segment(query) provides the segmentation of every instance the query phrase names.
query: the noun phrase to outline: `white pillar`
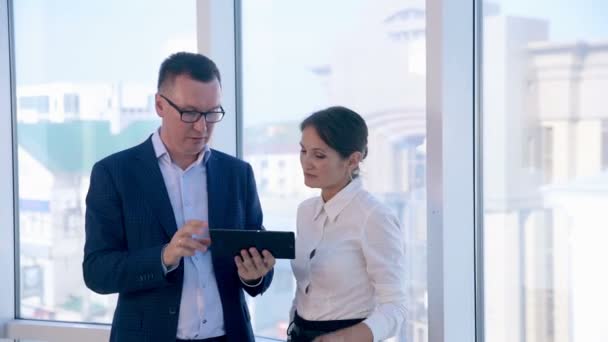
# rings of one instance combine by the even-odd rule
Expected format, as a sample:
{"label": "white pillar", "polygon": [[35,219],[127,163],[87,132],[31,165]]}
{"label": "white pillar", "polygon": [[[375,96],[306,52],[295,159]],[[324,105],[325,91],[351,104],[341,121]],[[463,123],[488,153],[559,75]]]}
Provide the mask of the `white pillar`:
{"label": "white pillar", "polygon": [[13,107],[14,99],[11,89],[14,73],[13,73],[11,37],[9,9],[11,0],[0,0],[0,269],[4,275],[0,295],[0,337],[6,336],[6,323],[12,320],[15,316],[15,299],[16,294],[14,285],[15,265],[15,226],[14,185],[14,168],[13,158],[16,153],[16,144],[13,140],[13,123],[16,119],[14,115]]}
{"label": "white pillar", "polygon": [[475,0],[428,0],[427,5],[427,134],[428,262],[429,320],[429,342],[472,342],[476,340],[476,293],[475,242],[476,222],[475,199],[477,169],[475,161],[476,135],[476,72],[476,58],[474,50],[475,34]]}

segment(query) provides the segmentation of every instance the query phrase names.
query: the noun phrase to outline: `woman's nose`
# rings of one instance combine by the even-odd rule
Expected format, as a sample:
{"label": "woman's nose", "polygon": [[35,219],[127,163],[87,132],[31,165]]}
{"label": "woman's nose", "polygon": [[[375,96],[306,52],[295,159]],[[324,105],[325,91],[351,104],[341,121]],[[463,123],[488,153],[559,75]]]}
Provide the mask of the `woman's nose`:
{"label": "woman's nose", "polygon": [[311,169],[313,165],[312,164],[309,158],[305,155],[302,158],[302,165],[303,169],[307,170]]}

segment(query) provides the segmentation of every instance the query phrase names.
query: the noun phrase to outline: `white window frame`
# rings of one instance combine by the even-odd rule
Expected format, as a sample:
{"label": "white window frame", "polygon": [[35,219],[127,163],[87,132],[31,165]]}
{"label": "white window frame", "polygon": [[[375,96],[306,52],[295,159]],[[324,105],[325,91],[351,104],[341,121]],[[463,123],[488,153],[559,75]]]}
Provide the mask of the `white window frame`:
{"label": "white window frame", "polygon": [[211,144],[214,148],[234,156],[238,156],[238,126],[239,118],[237,114],[237,86],[238,82],[236,73],[237,57],[237,47],[236,10],[239,0],[228,1],[224,0],[198,0],[197,5],[197,43],[199,52],[206,55],[216,62],[222,77],[222,105],[227,112],[220,124],[216,125]]}
{"label": "white window frame", "polygon": [[480,274],[476,272],[476,235],[478,224],[476,206],[479,172],[476,148],[479,139],[476,135],[480,130],[475,129],[479,98],[476,94],[478,85],[476,68],[479,64],[475,54],[476,40],[477,0],[427,0],[426,6],[427,34],[427,176],[428,260],[427,265],[429,342],[464,342],[483,341],[481,325],[482,319],[476,322],[476,282],[482,285]]}
{"label": "white window frame", "polygon": [[13,166],[14,157],[13,128],[12,117],[13,119],[12,106],[13,98],[11,94],[12,82],[12,67],[10,48],[11,43],[10,39],[9,0],[0,0],[0,136],[0,269],[5,275],[0,296],[0,336],[6,335],[5,324],[15,317],[15,300],[16,296],[14,276],[15,272],[15,252],[14,248],[15,234],[14,207],[15,201],[13,180],[16,179]]}
{"label": "white window frame", "polygon": [[[475,23],[478,17],[474,10],[478,0],[427,0],[427,132],[428,254],[429,342],[483,341],[482,320],[475,321],[476,311],[480,318],[482,291],[476,285],[481,286],[481,258],[475,258],[480,255],[479,228],[479,192],[479,151],[474,150],[479,146],[477,111],[478,73],[479,60],[475,55]],[[0,293],[0,336],[18,339],[42,339],[48,341],[108,341],[109,325],[79,324],[15,319],[17,300],[15,286],[15,248],[18,237],[15,232],[16,197],[16,138],[14,134],[14,78],[14,55],[11,43],[11,0],[0,0],[0,162],[0,228],[0,257],[0,267],[8,276]],[[198,49],[217,62],[223,77],[223,104],[228,114],[215,133],[213,147],[233,155],[240,155],[241,139],[239,98],[240,94],[238,74],[240,58],[238,28],[240,0],[198,0],[197,5],[197,32],[210,32],[209,37],[199,34]],[[258,341],[273,341],[259,338]]]}

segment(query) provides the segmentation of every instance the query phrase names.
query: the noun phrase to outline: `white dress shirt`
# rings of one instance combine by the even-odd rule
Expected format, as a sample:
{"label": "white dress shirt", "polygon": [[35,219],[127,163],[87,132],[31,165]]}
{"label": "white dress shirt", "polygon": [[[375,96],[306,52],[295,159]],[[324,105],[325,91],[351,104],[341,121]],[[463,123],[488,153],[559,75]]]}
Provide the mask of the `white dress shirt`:
{"label": "white dress shirt", "polygon": [[[184,339],[201,339],[225,335],[222,305],[211,259],[211,250],[204,253],[198,252],[193,257],[184,257],[184,277],[178,321],[177,338]],[[207,146],[196,161],[184,170],[172,161],[157,129],[152,137],[152,141],[156,155],[173,210],[176,221],[177,227],[181,227],[189,220],[208,221],[208,199],[206,175],[206,163],[210,156],[211,151]],[[176,268],[171,268],[169,272]]]}
{"label": "white dress shirt", "polygon": [[299,317],[314,321],[365,318],[364,322],[372,332],[374,341],[382,340],[397,334],[406,317],[406,290],[404,282],[406,270],[404,232],[396,218],[388,208],[363,189],[360,179],[355,179],[326,203],[319,197],[309,199],[299,205],[297,219],[296,259],[291,262],[297,285],[292,311],[297,310]]}

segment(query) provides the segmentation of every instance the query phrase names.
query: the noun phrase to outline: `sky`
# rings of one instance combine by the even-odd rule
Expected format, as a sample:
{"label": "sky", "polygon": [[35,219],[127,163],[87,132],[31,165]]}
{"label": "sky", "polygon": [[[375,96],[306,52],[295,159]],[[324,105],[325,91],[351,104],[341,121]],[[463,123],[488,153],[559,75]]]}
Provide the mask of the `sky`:
{"label": "sky", "polygon": [[[159,63],[172,47],[168,41],[181,42],[194,48],[196,16],[194,0],[102,0],[89,1],[67,0],[14,0],[16,48],[18,80],[25,84],[62,80],[114,80],[120,78],[148,81],[153,78]],[[366,3],[373,0],[243,0],[244,54],[256,60],[269,54],[299,62],[310,61],[313,65],[329,55],[334,31],[344,30],[361,18]],[[502,13],[549,20],[552,40],[596,39],[608,39],[608,1],[580,0],[573,5],[572,0],[498,0]],[[272,48],[268,49],[268,43],[272,41]]]}
{"label": "sky", "polygon": [[17,84],[30,84],[61,81],[88,82],[126,80],[140,82],[149,82],[155,80],[158,66],[167,53],[167,41],[172,40],[195,39],[195,7],[194,0],[163,1],[155,0],[95,0],[89,1],[67,0],[14,0],[13,4]]}
{"label": "sky", "polygon": [[[159,65],[166,56],[178,50],[196,51],[196,0],[13,0],[17,86],[53,82],[67,82],[142,83],[154,86]],[[326,96],[311,68],[329,63],[337,39],[359,23],[371,20],[368,12],[371,7],[389,4],[408,4],[416,0],[243,0],[242,8],[243,66],[243,88],[246,125],[258,122],[298,118],[322,102]],[[496,0],[503,14],[545,19],[549,22],[551,41],[560,41],[608,39],[608,1],[602,0],[517,0]]]}
{"label": "sky", "polygon": [[608,1],[604,0],[579,0],[575,1],[569,0],[501,0],[492,2],[498,3],[503,14],[529,17],[547,20],[550,24],[550,36],[552,41],[595,40],[601,40],[608,41]]}

